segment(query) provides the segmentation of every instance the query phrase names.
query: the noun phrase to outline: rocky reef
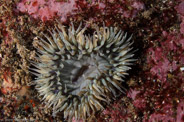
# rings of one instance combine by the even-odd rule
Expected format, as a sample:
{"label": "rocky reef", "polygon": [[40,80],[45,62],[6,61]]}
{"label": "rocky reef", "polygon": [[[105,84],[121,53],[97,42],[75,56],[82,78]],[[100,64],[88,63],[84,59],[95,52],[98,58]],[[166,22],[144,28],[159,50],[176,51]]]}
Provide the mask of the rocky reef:
{"label": "rocky reef", "polygon": [[[57,23],[56,20],[68,27],[73,22],[77,27],[80,23],[88,29],[87,33],[92,33],[96,26],[116,27],[123,30],[129,34],[133,34],[132,39],[134,42],[133,47],[138,50],[135,54],[137,60],[132,68],[128,73],[129,75],[126,79],[126,94],[120,96],[103,110],[90,117],[90,121],[111,121],[115,122],[124,121],[137,121],[144,122],[163,121],[180,122],[184,121],[184,34],[184,0],[95,0],[13,0],[9,1],[5,0],[1,0],[0,3],[0,121],[18,120],[41,121],[50,121],[54,120],[59,121],[64,121],[63,113],[61,112],[54,117],[52,115],[52,109],[44,107],[44,103],[42,102],[38,93],[35,89],[35,86],[30,84],[35,77],[31,75],[28,69],[31,65],[29,60],[33,60],[37,53],[34,47],[38,46],[34,42],[35,37],[48,32],[47,30],[55,27]],[[72,121],[76,121],[74,117]]]}

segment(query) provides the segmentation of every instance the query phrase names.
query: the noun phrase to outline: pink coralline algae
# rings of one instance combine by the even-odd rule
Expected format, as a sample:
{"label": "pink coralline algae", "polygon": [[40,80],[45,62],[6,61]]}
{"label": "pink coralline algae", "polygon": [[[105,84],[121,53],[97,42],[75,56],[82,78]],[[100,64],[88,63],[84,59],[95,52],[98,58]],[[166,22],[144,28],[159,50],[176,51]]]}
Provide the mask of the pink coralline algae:
{"label": "pink coralline algae", "polygon": [[180,15],[184,16],[184,2],[181,2],[176,8],[179,14],[182,14]]}
{"label": "pink coralline algae", "polygon": [[184,38],[183,36],[178,34],[179,35],[175,36],[177,34],[166,34],[168,33],[164,31],[163,34],[163,40],[154,40],[160,43],[160,46],[154,47],[149,48],[148,50],[148,54],[149,54],[147,58],[147,63],[151,65],[151,69],[150,70],[151,74],[157,77],[161,82],[165,82],[167,81],[168,73],[172,73],[178,70],[184,63],[182,60],[184,57],[183,50],[184,52],[183,44],[184,46]]}
{"label": "pink coralline algae", "polygon": [[182,2],[177,6],[175,8],[180,16],[181,21],[180,28],[180,33],[183,34],[184,34],[184,1]]}
{"label": "pink coralline algae", "polygon": [[138,10],[142,10],[146,8],[145,7],[143,3],[141,2],[134,1],[131,6],[136,9]]}
{"label": "pink coralline algae", "polygon": [[133,105],[137,108],[141,109],[145,109],[146,105],[146,100],[144,98],[140,97],[137,98],[137,95],[141,92],[136,90],[131,89],[131,90],[128,91],[127,96],[128,97],[132,99],[133,101]]}
{"label": "pink coralline algae", "polygon": [[[166,122],[174,122],[175,120],[173,114],[174,116],[173,112],[172,107],[173,106],[167,105],[163,107],[161,111],[157,113],[157,112],[154,113],[150,115],[150,117],[148,121],[149,122],[157,122],[161,121]],[[147,120],[142,120],[145,122],[147,122]]]}
{"label": "pink coralline algae", "polygon": [[127,97],[131,98],[131,99],[135,100],[137,95],[140,91],[138,91],[130,89],[128,93],[127,92]]}
{"label": "pink coralline algae", "polygon": [[177,110],[177,122],[183,122],[184,120],[184,100],[183,98],[179,104],[178,103]]}
{"label": "pink coralline algae", "polygon": [[22,12],[26,12],[31,15],[35,18],[41,17],[39,18],[43,21],[49,20],[53,18],[57,15],[61,17],[61,20],[65,21],[67,17],[68,14],[72,14],[73,11],[77,9],[76,3],[75,0],[69,0],[69,2],[65,2],[61,0],[29,0],[22,0],[21,2],[17,4],[17,9],[21,11]]}
{"label": "pink coralline algae", "polygon": [[[102,22],[105,18],[107,23],[112,23],[113,19],[118,20],[119,17],[124,18],[132,18],[136,17],[137,13],[142,10],[146,8],[145,7],[143,3],[136,0],[132,0],[128,1],[125,0],[121,1],[117,0],[105,1],[99,0],[97,1],[93,0],[88,2],[84,0],[67,0],[69,1],[61,0],[22,0],[17,4],[17,8],[20,12],[27,13],[33,17],[34,18],[39,18],[43,21],[50,20],[56,17],[59,17],[62,22],[66,22],[68,20],[72,18],[73,19],[79,20],[83,19],[86,21],[91,21]],[[111,15],[113,15],[113,18],[112,17]]]}
{"label": "pink coralline algae", "polygon": [[[166,122],[170,121],[171,122],[175,122],[176,118],[175,114],[177,110],[178,111],[181,111],[183,110],[181,106],[179,110],[178,108],[180,107],[175,108],[173,103],[177,101],[174,101],[179,99],[178,96],[183,96],[183,93],[180,87],[181,83],[181,80],[176,81],[178,76],[174,78],[172,78],[173,82],[174,83],[171,83],[162,84],[156,81],[151,81],[154,79],[147,80],[144,84],[144,86],[138,86],[138,88],[130,90],[128,93],[128,97],[132,98],[134,107],[141,113],[142,111],[143,117],[143,121],[146,122],[154,122],[161,121]],[[179,117],[180,119],[183,115],[182,112],[179,112],[182,114],[177,114],[177,118]],[[182,101],[181,99],[181,103],[182,105]],[[174,84],[176,85],[174,86],[173,84]],[[176,121],[179,122],[181,121]]]}
{"label": "pink coralline algae", "polygon": [[129,113],[131,112],[127,110],[129,109],[125,109],[127,108],[120,103],[114,103],[113,106],[113,110],[112,108],[108,108],[102,112],[104,113],[102,114],[106,114],[104,115],[111,117],[107,120],[110,121],[115,122],[119,122],[125,120],[123,121],[127,121],[131,118],[132,114],[131,116],[132,113]]}
{"label": "pink coralline algae", "polygon": [[[184,47],[183,49],[184,41],[184,36],[181,34],[174,31],[170,32],[163,31],[159,38],[151,41],[151,47],[147,49],[146,54],[147,63],[146,64],[147,69],[144,72],[145,78],[142,78],[142,86],[136,86],[128,92],[127,96],[133,100],[132,102],[135,108],[143,113],[143,122],[150,122],[159,121],[168,122],[166,121],[175,122],[177,118],[177,122],[181,122],[184,121],[183,108],[183,99],[182,99],[184,91],[184,81],[183,72],[179,69],[184,66]],[[178,101],[180,101],[177,108],[176,106]],[[177,113],[177,116],[174,115]]]}

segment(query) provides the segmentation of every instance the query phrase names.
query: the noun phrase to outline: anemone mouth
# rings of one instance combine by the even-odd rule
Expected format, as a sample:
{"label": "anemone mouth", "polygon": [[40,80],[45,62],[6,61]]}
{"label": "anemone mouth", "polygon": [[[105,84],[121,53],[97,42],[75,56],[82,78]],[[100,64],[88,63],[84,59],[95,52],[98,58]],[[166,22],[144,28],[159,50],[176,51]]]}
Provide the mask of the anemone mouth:
{"label": "anemone mouth", "polygon": [[123,79],[128,73],[126,71],[130,69],[130,65],[132,65],[135,60],[133,57],[133,52],[131,47],[132,43],[130,42],[131,36],[126,40],[127,34],[124,34],[120,29],[119,31],[114,28],[103,27],[101,31],[98,27],[92,36],[86,36],[84,33],[86,28],[81,29],[81,24],[76,31],[73,25],[69,27],[68,31],[65,31],[65,27],[58,23],[58,27],[57,27],[51,31],[49,31],[51,36],[44,34],[44,38],[38,37],[37,43],[41,46],[37,48],[38,54],[36,58],[39,62],[30,62],[37,68],[30,68],[31,73],[37,76],[36,80],[32,82],[36,84],[36,88],[41,96],[43,96],[43,99],[46,103],[47,107],[53,107],[53,115],[60,111],[64,111],[64,118],[70,118],[74,117],[77,119],[84,119],[99,110],[102,110],[104,105],[110,102],[120,94],[119,91],[123,93],[125,89],[122,85]]}
{"label": "anemone mouth", "polygon": [[[74,95],[78,95],[80,92],[81,91],[85,90],[85,87],[89,85],[88,84],[92,82],[91,79],[100,77],[101,73],[105,71],[104,70],[105,68],[106,70],[109,65],[108,61],[105,58],[98,56],[98,52],[97,54],[92,53],[92,54],[85,55],[79,59],[78,59],[74,57],[70,59],[63,62],[63,68],[61,68],[59,78],[63,80],[59,82],[62,84],[64,81],[66,85],[67,86],[63,89],[63,93]],[[67,92],[68,91],[70,92]]]}

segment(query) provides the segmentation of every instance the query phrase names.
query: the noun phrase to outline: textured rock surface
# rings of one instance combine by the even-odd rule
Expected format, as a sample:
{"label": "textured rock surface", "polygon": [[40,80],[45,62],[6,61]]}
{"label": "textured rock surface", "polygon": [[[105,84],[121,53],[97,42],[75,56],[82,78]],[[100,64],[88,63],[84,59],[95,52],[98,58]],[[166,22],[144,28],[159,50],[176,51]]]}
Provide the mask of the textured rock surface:
{"label": "textured rock surface", "polygon": [[0,2],[0,86],[0,120],[14,119],[41,120],[51,121],[52,120],[62,120],[62,112],[54,118],[51,116],[53,112],[49,109],[45,109],[38,96],[33,86],[29,87],[27,86],[34,77],[30,75],[28,71],[29,61],[35,57],[35,50],[33,47],[34,43],[32,43],[35,36],[42,34],[39,32],[47,32],[47,28],[53,28],[56,23],[55,20],[56,18],[67,26],[71,22],[78,26],[82,20],[83,26],[87,25],[89,32],[93,32],[95,25],[103,26],[103,21],[106,26],[115,26],[129,33],[133,33],[134,47],[140,49],[136,52],[138,59],[133,71],[129,72],[130,75],[127,79],[128,83],[127,86],[128,90],[126,95],[120,97],[102,112],[97,113],[96,115],[91,117],[91,120],[106,121],[118,121],[122,120],[137,121],[164,121],[168,120],[173,121],[184,121],[183,107],[184,85],[184,73],[183,69],[184,65],[184,25],[184,15],[183,11],[184,5],[184,0],[110,0],[106,2],[91,0],[67,0],[14,0],[10,1],[2,0]]}

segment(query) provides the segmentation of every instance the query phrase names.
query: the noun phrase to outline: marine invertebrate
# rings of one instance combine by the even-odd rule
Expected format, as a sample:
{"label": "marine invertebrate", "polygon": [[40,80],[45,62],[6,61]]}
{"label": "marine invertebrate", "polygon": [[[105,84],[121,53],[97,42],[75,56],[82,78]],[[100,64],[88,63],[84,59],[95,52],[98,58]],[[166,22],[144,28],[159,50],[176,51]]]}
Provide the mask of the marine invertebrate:
{"label": "marine invertebrate", "polygon": [[81,28],[82,24],[80,24],[76,31],[72,23],[67,32],[63,25],[59,24],[55,29],[49,30],[50,34],[48,35],[44,34],[43,33],[44,37],[38,37],[38,43],[40,47],[36,49],[40,52],[36,58],[39,62],[32,62],[32,65],[36,68],[30,68],[30,72],[37,76],[36,80],[32,81],[36,84],[36,88],[42,97],[48,107],[53,107],[53,115],[60,111],[64,111],[64,118],[70,118],[75,117],[75,119],[84,119],[99,110],[103,109],[103,106],[108,103],[113,99],[126,90],[121,84],[125,75],[128,75],[127,70],[131,69],[130,66],[135,61],[133,51],[131,46],[133,42],[131,42],[131,35],[127,40],[127,34],[122,31],[112,27],[109,28],[104,26],[103,28],[96,27],[95,31],[92,36],[85,34],[86,27]]}

